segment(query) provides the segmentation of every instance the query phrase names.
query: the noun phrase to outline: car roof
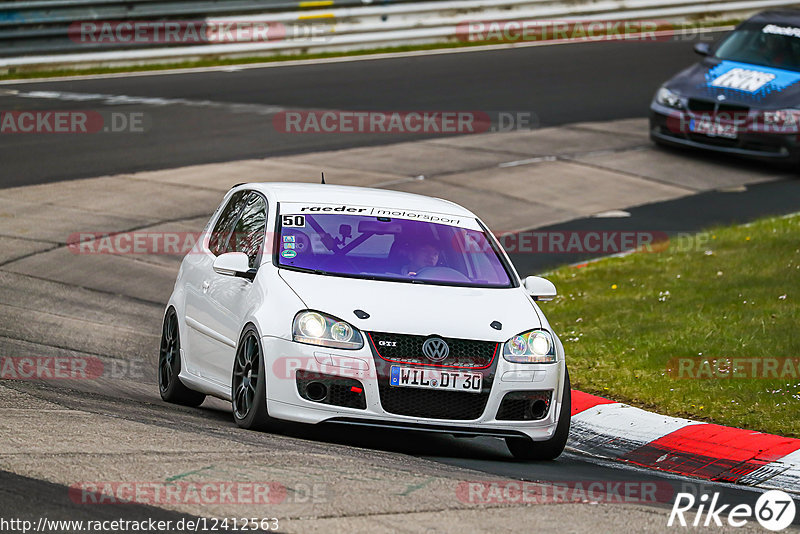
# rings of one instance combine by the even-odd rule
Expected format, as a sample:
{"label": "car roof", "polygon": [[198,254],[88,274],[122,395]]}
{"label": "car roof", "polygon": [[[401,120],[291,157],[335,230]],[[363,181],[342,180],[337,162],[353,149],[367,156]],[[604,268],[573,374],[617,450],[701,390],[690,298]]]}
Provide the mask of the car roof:
{"label": "car roof", "polygon": [[746,21],[746,23],[788,23],[800,25],[800,10],[796,9],[772,9],[758,13]]}
{"label": "car roof", "polygon": [[273,202],[304,202],[325,204],[368,205],[386,208],[409,209],[417,211],[427,211],[453,215],[476,217],[474,213],[455,203],[443,199],[403,192],[384,189],[326,184],[282,182],[266,182],[264,183],[249,183],[236,185],[233,189],[253,189],[262,193]]}

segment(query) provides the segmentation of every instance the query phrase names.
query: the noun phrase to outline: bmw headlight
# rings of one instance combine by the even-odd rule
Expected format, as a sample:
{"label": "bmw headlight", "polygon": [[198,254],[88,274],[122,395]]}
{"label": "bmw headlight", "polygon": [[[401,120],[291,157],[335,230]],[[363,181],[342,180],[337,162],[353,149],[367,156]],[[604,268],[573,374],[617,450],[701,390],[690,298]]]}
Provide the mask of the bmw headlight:
{"label": "bmw headlight", "polygon": [[556,350],[554,340],[551,334],[545,330],[532,330],[513,337],[504,344],[503,355],[506,360],[513,363],[551,363],[556,361]]}
{"label": "bmw headlight", "polygon": [[348,323],[327,315],[315,311],[305,310],[296,315],[293,324],[293,341],[308,344],[353,350],[362,348],[364,344],[362,336],[358,330]]}
{"label": "bmw headlight", "polygon": [[656,95],[656,100],[659,104],[676,109],[679,109],[683,108],[682,100],[680,96],[676,93],[670,90],[665,87],[661,87],[658,91]]}

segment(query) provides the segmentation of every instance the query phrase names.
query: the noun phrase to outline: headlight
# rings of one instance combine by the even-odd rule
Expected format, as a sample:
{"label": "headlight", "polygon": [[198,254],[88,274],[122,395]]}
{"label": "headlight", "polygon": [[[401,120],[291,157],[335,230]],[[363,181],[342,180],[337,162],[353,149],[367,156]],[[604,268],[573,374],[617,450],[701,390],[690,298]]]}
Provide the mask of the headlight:
{"label": "headlight", "polygon": [[551,334],[544,330],[534,330],[517,335],[513,337],[504,344],[503,357],[508,361],[514,363],[551,363],[556,361],[555,343]]}
{"label": "headlight", "polygon": [[353,350],[362,348],[364,344],[363,338],[358,330],[348,323],[321,313],[307,310],[297,314],[293,323],[293,341],[308,344]]}
{"label": "headlight", "polygon": [[661,87],[658,91],[656,95],[656,100],[659,104],[676,109],[681,109],[683,106],[682,101],[680,95],[671,91],[665,87]]}

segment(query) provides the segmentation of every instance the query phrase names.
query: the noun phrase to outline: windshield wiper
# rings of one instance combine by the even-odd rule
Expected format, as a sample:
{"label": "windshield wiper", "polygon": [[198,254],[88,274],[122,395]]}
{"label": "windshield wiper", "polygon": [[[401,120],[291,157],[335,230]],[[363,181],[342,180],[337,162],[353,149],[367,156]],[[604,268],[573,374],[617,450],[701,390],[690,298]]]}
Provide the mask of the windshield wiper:
{"label": "windshield wiper", "polygon": [[279,266],[287,269],[292,270],[314,274],[327,275],[331,275],[332,273],[318,269],[314,269],[302,267],[285,265],[279,265]]}

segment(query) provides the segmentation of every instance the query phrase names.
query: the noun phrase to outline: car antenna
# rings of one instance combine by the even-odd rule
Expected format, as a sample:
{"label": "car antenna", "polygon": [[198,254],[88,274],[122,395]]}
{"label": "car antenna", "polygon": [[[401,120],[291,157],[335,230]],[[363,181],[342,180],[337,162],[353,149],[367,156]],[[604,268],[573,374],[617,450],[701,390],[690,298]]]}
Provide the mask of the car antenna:
{"label": "car antenna", "polygon": [[324,172],[321,172],[321,184],[326,184],[324,174]]}

